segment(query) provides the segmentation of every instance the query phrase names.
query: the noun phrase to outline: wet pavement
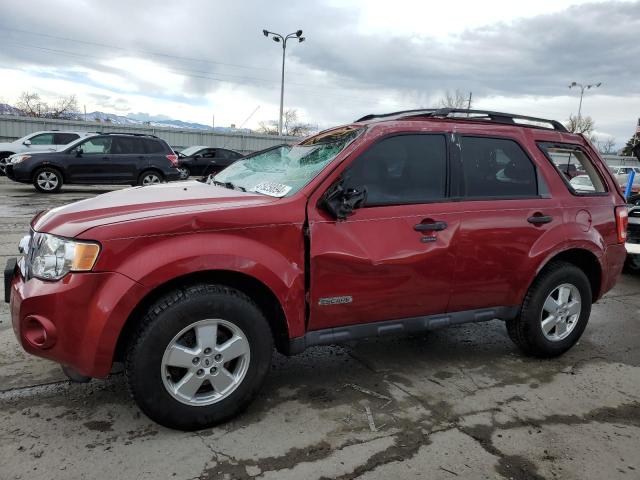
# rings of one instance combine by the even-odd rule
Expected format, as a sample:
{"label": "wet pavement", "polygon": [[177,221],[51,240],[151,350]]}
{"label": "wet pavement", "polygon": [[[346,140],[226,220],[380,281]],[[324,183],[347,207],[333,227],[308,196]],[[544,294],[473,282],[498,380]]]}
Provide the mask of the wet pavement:
{"label": "wet pavement", "polygon": [[[290,359],[276,354],[263,391],[245,413],[221,427],[188,434],[159,427],[142,415],[129,397],[122,374],[80,385],[67,382],[56,364],[23,353],[12,334],[6,304],[0,305],[0,479],[160,479],[237,479],[241,478],[296,479],[336,478],[345,479],[635,479],[640,476],[640,278],[625,273],[614,290],[594,306],[590,323],[579,344],[558,360],[538,360],[522,356],[508,338],[503,324],[497,321],[454,327],[418,337],[365,341],[337,347],[317,347]],[[0,261],[17,254],[16,246],[35,212],[107,191],[108,187],[66,187],[60,195],[41,195],[28,185],[17,185],[0,176]]]}

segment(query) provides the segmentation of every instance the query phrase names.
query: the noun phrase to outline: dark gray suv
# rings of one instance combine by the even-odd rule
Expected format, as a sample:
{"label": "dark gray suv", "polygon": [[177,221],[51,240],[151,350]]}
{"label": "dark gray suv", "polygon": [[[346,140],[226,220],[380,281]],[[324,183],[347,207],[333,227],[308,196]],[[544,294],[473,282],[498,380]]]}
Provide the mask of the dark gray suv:
{"label": "dark gray suv", "polygon": [[23,183],[32,183],[39,192],[54,193],[59,191],[64,183],[71,184],[117,184],[146,185],[179,179],[178,158],[169,145],[163,140],[151,135],[110,133],[95,135],[89,138],[80,139],[58,152],[36,152],[11,156],[6,167],[6,174],[12,180]]}

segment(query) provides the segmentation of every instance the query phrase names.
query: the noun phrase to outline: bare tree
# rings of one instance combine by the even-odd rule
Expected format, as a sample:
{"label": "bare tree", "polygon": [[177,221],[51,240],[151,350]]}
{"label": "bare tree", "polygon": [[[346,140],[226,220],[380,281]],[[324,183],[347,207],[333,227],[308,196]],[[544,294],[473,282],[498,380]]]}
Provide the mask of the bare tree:
{"label": "bare tree", "polygon": [[590,116],[584,117],[580,117],[571,115],[565,125],[568,130],[573,133],[580,133],[586,136],[590,136],[593,132],[595,128],[595,124],[593,120]]}
{"label": "bare tree", "polygon": [[44,117],[48,107],[45,102],[41,100],[41,99],[38,93],[24,92],[19,96],[15,107],[22,111],[26,116],[35,117]]}
{"label": "bare tree", "polygon": [[41,117],[59,119],[67,119],[76,118],[78,111],[77,98],[73,95],[60,97],[51,105],[41,99],[39,93],[23,92],[19,97],[15,107],[23,111],[25,115],[33,117]]}
{"label": "bare tree", "polygon": [[615,152],[616,141],[614,137],[610,137],[602,141],[597,141],[597,148],[601,154],[614,154]]}
{"label": "bare tree", "polygon": [[472,108],[472,104],[469,106],[469,100],[467,96],[462,92],[456,88],[455,92],[446,91],[444,97],[439,101],[439,106],[443,108],[452,108],[459,109]]}
{"label": "bare tree", "polygon": [[[294,136],[306,136],[316,129],[313,125],[307,123],[303,123],[298,120],[297,110],[293,109],[289,109],[284,112],[283,117],[283,135]],[[259,122],[258,132],[269,135],[278,135],[278,120],[270,120]]]}

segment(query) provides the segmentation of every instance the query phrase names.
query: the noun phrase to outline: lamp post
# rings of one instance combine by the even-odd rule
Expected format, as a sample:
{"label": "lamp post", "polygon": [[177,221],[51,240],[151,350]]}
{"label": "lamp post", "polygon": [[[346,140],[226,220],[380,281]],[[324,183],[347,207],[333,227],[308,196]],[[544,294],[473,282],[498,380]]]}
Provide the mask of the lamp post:
{"label": "lamp post", "polygon": [[293,38],[297,39],[299,43],[303,42],[306,38],[302,36],[303,31],[300,29],[293,33],[287,34],[286,36],[264,29],[263,33],[265,37],[271,37],[276,42],[282,43],[282,71],[281,82],[280,105],[280,110],[278,126],[278,134],[282,136],[283,120],[283,105],[284,85],[285,63],[285,58],[287,42],[288,40]]}
{"label": "lamp post", "polygon": [[574,81],[568,86],[571,90],[571,88],[576,88],[574,87],[580,88],[580,98],[578,114],[578,120],[582,119],[581,118],[581,109],[584,91],[593,88],[597,88],[601,86],[603,82],[599,82],[595,84],[590,84],[584,85],[580,83]]}

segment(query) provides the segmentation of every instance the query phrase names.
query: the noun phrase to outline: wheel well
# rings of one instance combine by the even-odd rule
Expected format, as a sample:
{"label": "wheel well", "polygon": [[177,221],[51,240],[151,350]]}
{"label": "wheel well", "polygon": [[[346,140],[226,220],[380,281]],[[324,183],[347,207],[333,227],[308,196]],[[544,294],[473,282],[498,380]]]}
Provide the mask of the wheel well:
{"label": "wheel well", "polygon": [[286,352],[289,344],[288,328],[284,312],[276,296],[268,287],[258,280],[248,275],[230,271],[205,271],[190,274],[173,279],[164,284],[157,287],[143,298],[130,314],[119,336],[113,361],[123,361],[127,345],[145,311],[160,297],[170,291],[178,289],[184,289],[192,284],[207,283],[222,285],[236,289],[246,294],[257,304],[265,316],[272,330],[276,347],[281,352]]}
{"label": "wheel well", "polygon": [[164,178],[164,175],[161,170],[155,167],[150,167],[142,170],[139,175],[138,178],[139,180],[145,173],[150,172],[154,172],[160,175],[161,179]]}
{"label": "wheel well", "polygon": [[64,173],[62,169],[54,165],[48,164],[44,164],[46,165],[40,165],[32,170],[31,175],[31,181],[33,182],[37,173],[38,172],[43,169],[46,168],[57,171],[60,175],[65,183],[66,179],[66,178]]}
{"label": "wheel well", "polygon": [[0,159],[5,158],[14,154],[14,152],[6,151],[1,151],[0,154]]}
{"label": "wheel well", "polygon": [[597,258],[592,252],[584,249],[571,249],[562,252],[553,257],[546,263],[545,267],[555,261],[564,261],[573,264],[584,271],[590,283],[594,302],[597,300],[601,286],[602,276],[602,270]]}

